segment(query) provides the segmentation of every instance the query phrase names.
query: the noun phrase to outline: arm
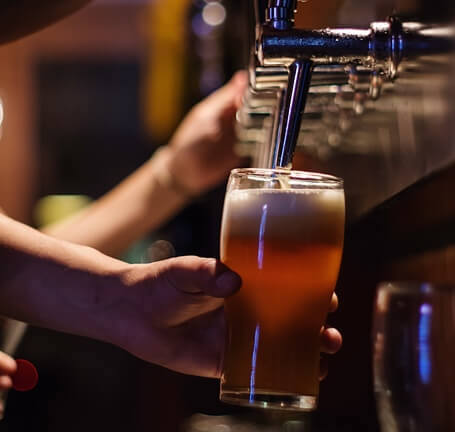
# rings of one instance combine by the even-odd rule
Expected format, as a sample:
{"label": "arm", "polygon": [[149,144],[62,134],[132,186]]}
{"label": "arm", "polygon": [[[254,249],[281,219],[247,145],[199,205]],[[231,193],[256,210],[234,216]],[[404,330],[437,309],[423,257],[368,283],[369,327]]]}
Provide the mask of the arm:
{"label": "arm", "polygon": [[[93,338],[114,344],[145,360],[180,372],[210,377],[219,377],[224,349],[225,327],[223,299],[238,290],[241,282],[238,276],[214,259],[191,257],[174,258],[146,265],[130,265],[106,256],[90,248],[69,243],[49,237],[0,214],[0,314],[41,326]],[[321,333],[321,350],[334,353],[341,347],[341,336],[335,329],[327,329]],[[4,388],[10,385],[7,378],[3,383]],[[336,297],[331,306],[336,307]],[[6,374],[11,372],[7,365]]]}
{"label": "arm", "polygon": [[45,228],[45,232],[53,236],[73,242],[90,246],[110,255],[117,255],[132,243],[148,232],[158,227],[175,214],[194,197],[217,185],[226,177],[231,169],[242,165],[242,159],[235,154],[233,147],[235,142],[234,123],[235,113],[245,86],[245,76],[239,73],[225,86],[194,107],[182,123],[167,146],[157,152],[151,160],[146,163],[118,186],[99,200],[69,219]]}
{"label": "arm", "polygon": [[0,314],[40,326],[84,336],[115,344],[143,359],[181,372],[212,377],[218,376],[224,343],[224,318],[222,309],[223,297],[232,294],[240,285],[239,277],[215,260],[193,257],[182,257],[145,265],[129,265],[100,253],[90,248],[69,243],[47,236],[0,214]]}
{"label": "arm", "polygon": [[189,196],[176,188],[168,180],[167,165],[171,156],[170,148],[165,148],[107,194],[76,214],[62,221],[44,228],[43,232],[58,238],[92,247],[108,255],[115,256],[125,250],[128,246],[148,232],[158,227],[176,213],[189,202]]}
{"label": "arm", "polygon": [[103,324],[98,313],[102,307],[102,303],[91,306],[91,302],[99,292],[103,299],[109,289],[109,295],[115,296],[121,285],[121,277],[126,267],[124,263],[103,255],[89,248],[60,241],[40,233],[5,216],[0,215],[0,262],[2,263],[0,271],[0,314],[41,326],[58,329],[72,333],[89,336],[104,340],[109,338],[103,331]]}

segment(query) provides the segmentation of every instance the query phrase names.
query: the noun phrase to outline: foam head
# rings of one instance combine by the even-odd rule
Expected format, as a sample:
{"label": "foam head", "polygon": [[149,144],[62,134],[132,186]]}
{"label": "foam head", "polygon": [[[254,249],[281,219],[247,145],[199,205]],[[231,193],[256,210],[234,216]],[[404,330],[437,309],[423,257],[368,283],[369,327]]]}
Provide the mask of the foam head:
{"label": "foam head", "polygon": [[337,243],[342,242],[344,231],[344,217],[345,213],[344,194],[341,189],[322,189],[309,188],[307,189],[242,189],[230,191],[226,196],[223,220],[223,232],[238,236],[257,236],[260,229],[265,232],[266,237],[294,239],[301,241]]}

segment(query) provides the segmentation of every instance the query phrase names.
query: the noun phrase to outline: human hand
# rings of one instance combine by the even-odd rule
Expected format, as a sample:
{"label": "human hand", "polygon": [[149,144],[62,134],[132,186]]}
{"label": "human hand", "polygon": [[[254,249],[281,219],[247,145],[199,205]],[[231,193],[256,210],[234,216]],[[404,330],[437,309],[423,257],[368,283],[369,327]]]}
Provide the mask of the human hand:
{"label": "human hand", "polygon": [[130,290],[125,296],[132,305],[117,323],[123,323],[122,328],[116,330],[114,334],[121,335],[120,339],[116,338],[113,342],[140,358],[182,373],[211,377],[219,377],[224,348],[225,328],[223,305],[223,298],[233,294],[240,288],[241,281],[238,276],[217,260],[187,256],[160,261],[146,265],[132,265],[124,278]]}
{"label": "human hand", "polygon": [[[122,334],[121,338],[113,341],[135,355],[147,361],[184,373],[209,377],[220,377],[221,373],[225,339],[225,320],[222,299],[233,294],[240,288],[241,282],[239,277],[217,260],[188,256],[165,260],[148,265],[136,265],[131,267],[125,279],[131,290],[128,302],[134,307],[124,307],[123,318],[112,323],[123,326],[115,333]],[[341,345],[341,336],[336,329],[324,329],[321,333],[321,352],[332,353],[337,352]],[[336,309],[337,299],[334,294],[331,309]],[[323,362],[322,376],[326,375],[326,366]]]}
{"label": "human hand", "polygon": [[175,183],[190,195],[198,195],[215,186],[227,177],[231,169],[243,166],[246,161],[235,153],[234,146],[236,139],[234,127],[235,114],[240,104],[241,98],[247,85],[247,76],[245,72],[237,72],[227,84],[195,106],[184,119],[173,136],[167,148],[171,154],[167,168]]}
{"label": "human hand", "polygon": [[[321,352],[322,354],[320,364],[320,380],[322,380],[327,376],[328,370],[328,363],[327,358],[324,354],[334,354],[339,351],[342,345],[342,335],[337,329],[333,328],[328,328],[324,326],[321,329],[320,339],[321,341]],[[335,312],[338,307],[338,298],[336,294],[337,293],[333,293],[329,309],[329,313]]]}
{"label": "human hand", "polygon": [[11,357],[4,353],[0,351],[0,390],[6,390],[12,387],[12,376],[16,371],[17,366],[15,360]]}
{"label": "human hand", "polygon": [[12,387],[12,380],[11,376],[15,373],[17,368],[15,360],[6,354],[0,351],[0,421],[3,417],[5,407],[6,393],[7,390]]}

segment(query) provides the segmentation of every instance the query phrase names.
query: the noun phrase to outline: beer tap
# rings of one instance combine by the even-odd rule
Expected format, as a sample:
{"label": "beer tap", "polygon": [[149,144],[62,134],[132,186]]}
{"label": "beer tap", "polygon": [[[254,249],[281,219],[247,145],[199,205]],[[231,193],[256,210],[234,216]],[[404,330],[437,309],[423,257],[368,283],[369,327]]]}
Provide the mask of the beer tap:
{"label": "beer tap", "polygon": [[250,84],[243,111],[250,112],[261,108],[264,116],[270,115],[273,119],[268,138],[270,148],[261,164],[274,168],[290,168],[294,151],[298,140],[307,97],[312,88],[321,83],[336,85],[343,83],[356,89],[359,77],[369,73],[368,97],[373,100],[379,98],[384,81],[393,81],[397,76],[400,65],[411,59],[447,53],[454,49],[454,32],[452,27],[430,26],[415,22],[403,22],[396,16],[382,22],[374,22],[366,29],[341,28],[311,29],[295,29],[294,18],[297,0],[269,0],[266,7],[261,0],[257,0],[255,40],[250,63]]}
{"label": "beer tap", "polygon": [[271,139],[274,144],[273,149],[269,154],[267,164],[272,167],[290,168],[294,149],[299,135],[301,120],[311,78],[312,61],[300,55],[294,56],[286,60],[280,59],[276,62],[264,63],[260,55],[261,49],[259,45],[264,29],[269,29],[278,33],[292,31],[294,24],[294,16],[297,6],[297,0],[269,0],[264,16],[265,22],[260,24],[261,17],[259,3],[256,3],[256,16],[257,22],[255,51],[252,57],[252,81],[256,82],[255,75],[262,72],[256,68],[256,64],[263,66],[262,75],[269,78],[264,90],[275,89],[276,94],[274,114],[275,120],[271,129]]}

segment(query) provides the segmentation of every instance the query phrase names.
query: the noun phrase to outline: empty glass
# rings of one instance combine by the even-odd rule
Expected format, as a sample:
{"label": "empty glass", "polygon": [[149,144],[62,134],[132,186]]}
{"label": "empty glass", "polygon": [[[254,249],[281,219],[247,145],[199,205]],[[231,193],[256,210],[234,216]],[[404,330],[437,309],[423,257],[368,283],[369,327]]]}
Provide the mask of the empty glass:
{"label": "empty glass", "polygon": [[426,283],[392,282],[381,284],[378,288],[375,306],[373,337],[375,390],[380,423],[383,432],[455,432],[455,286],[438,286]]}

